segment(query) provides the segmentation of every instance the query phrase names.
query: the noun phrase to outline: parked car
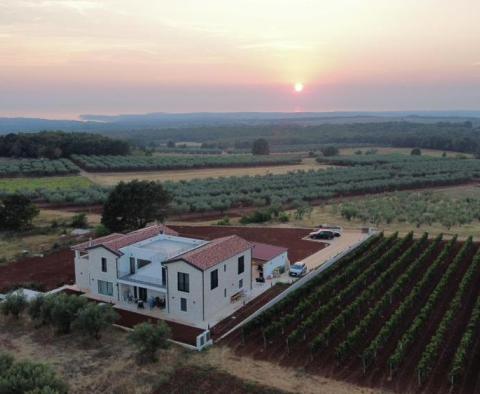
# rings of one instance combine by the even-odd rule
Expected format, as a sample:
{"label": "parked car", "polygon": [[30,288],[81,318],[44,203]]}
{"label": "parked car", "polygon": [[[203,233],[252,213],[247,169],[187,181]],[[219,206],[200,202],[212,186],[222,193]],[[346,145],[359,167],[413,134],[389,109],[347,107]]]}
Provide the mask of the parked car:
{"label": "parked car", "polygon": [[316,231],[326,230],[333,231],[335,236],[338,237],[340,237],[341,236],[343,232],[343,228],[340,226],[324,224],[322,224],[318,226],[318,230]]}
{"label": "parked car", "polygon": [[290,266],[290,270],[289,275],[293,277],[300,277],[307,273],[307,267],[305,263],[301,262],[297,262]]}
{"label": "parked car", "polygon": [[310,233],[309,237],[312,239],[318,239],[331,240],[335,238],[337,236],[336,233],[330,230],[320,230]]}

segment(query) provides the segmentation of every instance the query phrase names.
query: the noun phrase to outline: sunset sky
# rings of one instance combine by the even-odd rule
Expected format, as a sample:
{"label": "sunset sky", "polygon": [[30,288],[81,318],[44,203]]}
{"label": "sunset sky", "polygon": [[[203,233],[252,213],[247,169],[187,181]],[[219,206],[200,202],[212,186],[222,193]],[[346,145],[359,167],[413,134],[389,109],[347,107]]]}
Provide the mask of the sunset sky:
{"label": "sunset sky", "polygon": [[[480,109],[480,0],[190,0],[102,0],[0,0],[0,116],[35,116],[73,118],[83,113],[115,113],[222,111],[283,111]],[[304,83],[303,92],[294,92],[294,83]]]}

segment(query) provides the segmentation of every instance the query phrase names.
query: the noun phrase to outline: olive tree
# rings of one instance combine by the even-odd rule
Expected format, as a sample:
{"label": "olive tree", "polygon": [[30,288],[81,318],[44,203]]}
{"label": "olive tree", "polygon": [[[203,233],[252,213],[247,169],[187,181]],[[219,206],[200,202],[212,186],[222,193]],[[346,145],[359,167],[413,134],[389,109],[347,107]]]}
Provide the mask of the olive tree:
{"label": "olive tree", "polygon": [[168,347],[168,340],[171,335],[171,329],[165,322],[161,321],[156,324],[142,323],[134,326],[133,330],[128,337],[131,344],[138,350],[138,354],[141,359],[152,362],[157,360],[156,355],[158,349],[164,349]]}

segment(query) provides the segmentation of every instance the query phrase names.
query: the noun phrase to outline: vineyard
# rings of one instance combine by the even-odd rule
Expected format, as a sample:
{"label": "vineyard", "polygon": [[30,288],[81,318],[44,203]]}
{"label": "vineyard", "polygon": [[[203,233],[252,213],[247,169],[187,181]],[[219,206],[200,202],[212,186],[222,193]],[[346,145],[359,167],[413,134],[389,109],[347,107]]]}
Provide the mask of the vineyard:
{"label": "vineyard", "polygon": [[46,159],[23,159],[21,160],[12,160],[0,161],[0,178],[5,177],[15,177],[22,176],[26,177],[41,176],[54,176],[74,174],[79,172],[79,168],[73,163],[67,159],[50,160]]}
{"label": "vineyard", "polygon": [[88,171],[104,172],[121,171],[143,171],[168,170],[202,168],[243,167],[250,167],[266,165],[300,164],[301,159],[297,157],[265,156],[240,155],[196,156],[192,155],[188,156],[117,156],[77,155],[72,155],[72,160],[81,167]]}
{"label": "vineyard", "polygon": [[425,234],[416,240],[411,233],[402,238],[396,234],[386,237],[380,234],[371,238],[353,252],[226,338],[225,342],[241,354],[250,355],[308,371],[369,386],[380,387],[400,392],[417,392],[440,393],[454,392],[471,393],[480,389],[480,340],[477,333],[480,328],[480,249],[471,239],[460,242],[455,238],[443,240],[441,235],[432,240]]}

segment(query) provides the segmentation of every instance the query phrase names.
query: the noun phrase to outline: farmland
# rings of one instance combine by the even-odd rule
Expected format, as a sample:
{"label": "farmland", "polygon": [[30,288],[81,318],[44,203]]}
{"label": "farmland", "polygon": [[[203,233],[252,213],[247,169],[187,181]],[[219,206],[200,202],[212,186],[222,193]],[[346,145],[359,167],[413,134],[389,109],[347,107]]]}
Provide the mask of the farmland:
{"label": "farmland", "polygon": [[23,159],[21,160],[8,160],[0,161],[0,178],[9,177],[14,177],[53,176],[75,174],[80,171],[78,167],[68,159],[49,160],[47,159]]}
{"label": "farmland", "polygon": [[165,182],[166,181],[189,181],[194,179],[217,178],[222,178],[236,176],[262,176],[269,175],[284,174],[295,171],[321,170],[330,167],[318,163],[312,158],[304,158],[300,164],[287,164],[265,165],[254,167],[233,167],[172,170],[129,172],[101,172],[84,173],[84,175],[98,185],[109,186],[113,186],[122,181],[129,181],[134,179]]}
{"label": "farmland", "polygon": [[472,334],[478,327],[479,290],[477,284],[480,277],[480,255],[478,246],[470,239],[460,243],[455,237],[448,241],[443,241],[441,235],[430,241],[426,234],[416,240],[411,233],[404,237],[378,235],[307,284],[294,292],[225,340],[240,355],[250,354],[255,357],[298,368],[303,368],[308,372],[399,392],[422,391],[434,393],[447,392],[452,388],[457,392],[470,393],[479,388],[478,361],[480,354],[480,342]]}
{"label": "farmland", "polygon": [[263,156],[241,155],[185,156],[181,155],[177,156],[115,156],[83,155],[72,155],[72,160],[85,170],[90,171],[131,171],[189,169],[229,167],[252,167],[266,165],[276,165],[297,164],[301,161],[299,157],[283,156]]}

